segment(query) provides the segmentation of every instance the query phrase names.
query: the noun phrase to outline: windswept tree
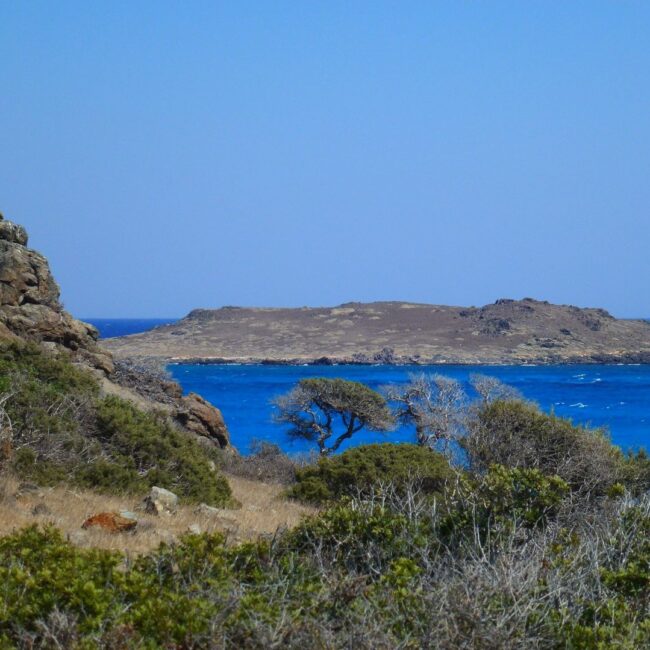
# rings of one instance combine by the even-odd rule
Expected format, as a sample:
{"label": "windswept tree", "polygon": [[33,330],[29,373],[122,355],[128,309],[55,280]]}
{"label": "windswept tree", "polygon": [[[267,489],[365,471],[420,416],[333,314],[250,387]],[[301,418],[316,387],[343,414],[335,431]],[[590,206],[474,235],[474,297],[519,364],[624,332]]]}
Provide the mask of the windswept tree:
{"label": "windswept tree", "polygon": [[479,374],[471,374],[470,379],[471,385],[478,394],[480,403],[484,405],[490,404],[497,401],[521,400],[521,394],[514,388],[504,383],[496,377]]}
{"label": "windswept tree", "polygon": [[411,375],[408,384],[400,386],[388,386],[385,391],[388,400],[396,405],[395,413],[399,421],[406,425],[413,425],[415,428],[417,443],[423,446],[438,446],[441,442],[446,449],[450,442],[458,438],[463,430],[467,401],[466,395],[460,383],[454,379],[438,375]]}
{"label": "windswept tree", "polygon": [[301,380],[290,392],[273,400],[278,412],[274,417],[277,422],[290,425],[289,435],[318,443],[320,454],[327,455],[336,451],[342,443],[363,428],[375,431],[389,431],[395,426],[394,418],[383,396],[361,383],[339,379],[314,378]]}

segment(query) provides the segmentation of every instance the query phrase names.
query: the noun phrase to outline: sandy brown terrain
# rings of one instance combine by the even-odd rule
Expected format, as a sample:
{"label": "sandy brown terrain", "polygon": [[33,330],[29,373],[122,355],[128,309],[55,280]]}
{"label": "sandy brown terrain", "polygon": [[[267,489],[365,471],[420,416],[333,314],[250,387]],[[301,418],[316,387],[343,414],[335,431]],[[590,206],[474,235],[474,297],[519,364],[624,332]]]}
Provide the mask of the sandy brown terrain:
{"label": "sandy brown terrain", "polygon": [[517,301],[504,299],[478,309],[397,302],[349,303],[333,308],[248,308],[226,307],[214,310],[195,310],[178,322],[141,334],[107,340],[103,343],[118,357],[147,357],[167,361],[224,362],[274,362],[309,363],[317,361],[371,363],[487,363],[650,362],[650,324],[640,320],[621,320],[600,309],[586,309],[526,299]]}
{"label": "sandy brown terrain", "polygon": [[[23,494],[18,490],[19,482],[6,476],[0,476],[0,536],[6,535],[17,529],[33,524],[54,524],[75,544],[82,547],[96,547],[124,551],[130,553],[142,553],[157,547],[162,542],[172,542],[195,525],[203,532],[222,531],[233,542],[256,538],[260,535],[275,533],[278,529],[296,526],[306,515],[314,513],[313,509],[283,498],[281,485],[248,480],[234,476],[227,476],[234,496],[242,506],[237,509],[219,510],[218,515],[200,515],[193,506],[181,506],[174,515],[152,516],[136,510],[141,498],[100,495],[90,491],[73,489],[68,487],[42,488]],[[88,517],[101,512],[134,511],[139,522],[135,532],[109,533],[97,528],[82,529],[81,525]]]}

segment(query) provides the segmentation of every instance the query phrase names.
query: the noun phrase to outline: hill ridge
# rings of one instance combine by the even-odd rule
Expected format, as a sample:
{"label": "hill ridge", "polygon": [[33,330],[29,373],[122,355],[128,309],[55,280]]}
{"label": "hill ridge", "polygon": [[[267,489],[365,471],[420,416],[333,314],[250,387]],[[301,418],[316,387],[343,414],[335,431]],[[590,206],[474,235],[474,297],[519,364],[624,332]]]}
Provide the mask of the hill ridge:
{"label": "hill ridge", "polygon": [[481,307],[463,307],[402,301],[348,302],[332,307],[245,307],[226,306],[216,309],[195,309],[175,323],[158,327],[152,331],[106,341],[106,345],[118,356],[152,357],[168,361],[223,362],[332,363],[509,364],[534,363],[650,363],[650,325],[646,321],[616,319],[605,309],[558,305],[528,297],[520,300],[502,298]]}

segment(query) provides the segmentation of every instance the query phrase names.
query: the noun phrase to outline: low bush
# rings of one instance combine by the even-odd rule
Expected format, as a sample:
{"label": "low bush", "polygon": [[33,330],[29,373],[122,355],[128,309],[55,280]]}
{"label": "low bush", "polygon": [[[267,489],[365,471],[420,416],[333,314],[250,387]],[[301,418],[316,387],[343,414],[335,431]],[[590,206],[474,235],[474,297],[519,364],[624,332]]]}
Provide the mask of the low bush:
{"label": "low bush", "polygon": [[100,398],[98,382],[91,373],[72,364],[66,358],[53,356],[34,345],[6,345],[0,349],[0,413],[6,420],[2,427],[10,431],[9,452],[5,462],[16,477],[46,486],[64,482],[112,493],[146,492],[150,486],[157,485],[175,491],[183,500],[202,501],[221,507],[230,501],[232,494],[225,478],[216,472],[209,451],[175,428],[164,417],[141,411],[129,402],[115,397]]}
{"label": "low bush", "polygon": [[[576,648],[586,650],[649,647],[650,635],[650,501],[609,500],[586,510],[563,513],[556,508],[562,485],[531,470],[492,469],[486,484],[469,487],[463,498],[440,509],[430,499],[406,489],[376,492],[363,499],[347,499],[273,539],[227,546],[223,535],[191,535],[134,560],[113,552],[75,548],[53,528],[26,528],[0,540],[0,647],[159,648],[396,648]],[[491,512],[478,527],[463,516],[470,510]]]}
{"label": "low bush", "polygon": [[441,532],[447,543],[462,540],[470,531],[482,538],[487,535],[496,536],[509,536],[514,529],[522,533],[545,525],[558,514],[565,498],[570,492],[568,484],[557,476],[549,477],[534,469],[511,468],[494,464],[484,475],[464,478],[455,485],[455,489],[446,493],[442,502],[444,515],[441,525]]}
{"label": "low bush", "polygon": [[294,483],[296,479],[296,470],[305,464],[302,460],[290,457],[282,451],[278,445],[262,441],[253,441],[251,447],[252,454],[245,456],[238,454],[221,454],[221,467],[230,474],[251,480],[255,480],[287,485]]}
{"label": "low bush", "polygon": [[93,405],[99,390],[97,382],[90,373],[71,364],[67,359],[55,357],[45,353],[35,345],[0,345],[0,409],[1,427],[6,437],[4,455],[16,454],[16,469],[23,471],[33,467],[33,460],[38,460],[43,471],[41,478],[45,481],[57,474],[55,467],[65,465],[70,458],[86,460],[98,454],[98,446],[83,433],[93,423]]}
{"label": "low bush", "polygon": [[97,408],[97,438],[101,442],[107,458],[83,467],[77,474],[77,480],[89,487],[134,492],[156,485],[167,488],[186,500],[201,501],[211,505],[225,505],[231,497],[230,487],[224,477],[216,474],[210,463],[208,452],[187,436],[175,429],[163,419],[141,411],[127,401],[112,396],[99,401]]}
{"label": "low bush", "polygon": [[383,483],[388,484],[398,488],[414,482],[426,493],[432,494],[441,490],[446,482],[456,475],[444,456],[430,449],[411,444],[400,444],[384,443],[360,446],[348,450],[339,455],[320,459],[316,464],[297,470],[296,475],[296,485],[289,489],[288,495],[296,499],[317,505],[347,495],[369,491]]}
{"label": "low bush", "polygon": [[624,457],[620,450],[612,444],[603,430],[595,430],[573,424],[570,420],[541,412],[536,405],[518,400],[500,400],[484,404],[469,424],[467,436],[460,440],[468,456],[470,467],[474,470],[480,472],[495,464],[521,468],[539,469],[543,474],[560,476],[574,491],[594,496],[602,496],[615,483],[621,479],[624,466]]}
{"label": "low bush", "polygon": [[621,479],[621,483],[633,494],[637,496],[646,493],[650,491],[650,457],[644,448],[635,453],[631,452],[627,454],[624,461]]}

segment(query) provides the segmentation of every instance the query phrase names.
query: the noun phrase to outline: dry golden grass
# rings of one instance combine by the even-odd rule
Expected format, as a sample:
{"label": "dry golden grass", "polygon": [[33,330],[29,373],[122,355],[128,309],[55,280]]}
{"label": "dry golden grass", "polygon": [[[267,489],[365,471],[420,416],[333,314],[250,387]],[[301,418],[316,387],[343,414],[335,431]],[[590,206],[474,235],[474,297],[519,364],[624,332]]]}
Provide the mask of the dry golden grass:
{"label": "dry golden grass", "polygon": [[[83,547],[96,547],[123,551],[129,554],[144,553],[154,548],[164,541],[169,543],[190,530],[190,526],[197,525],[202,532],[222,531],[226,533],[229,541],[234,542],[276,532],[280,528],[294,526],[314,510],[283,498],[281,494],[283,488],[279,486],[228,476],[234,497],[241,503],[241,509],[219,510],[217,515],[207,516],[195,513],[195,506],[183,506],[173,515],[152,516],[136,510],[142,498],[109,496],[64,487],[42,488],[35,492],[15,496],[20,483],[11,477],[0,476],[0,536],[34,523],[55,525],[76,545]],[[102,512],[118,512],[127,510],[136,513],[139,524],[135,532],[112,534],[96,529],[82,530],[81,525],[89,516]],[[35,514],[40,509],[44,514]]]}

